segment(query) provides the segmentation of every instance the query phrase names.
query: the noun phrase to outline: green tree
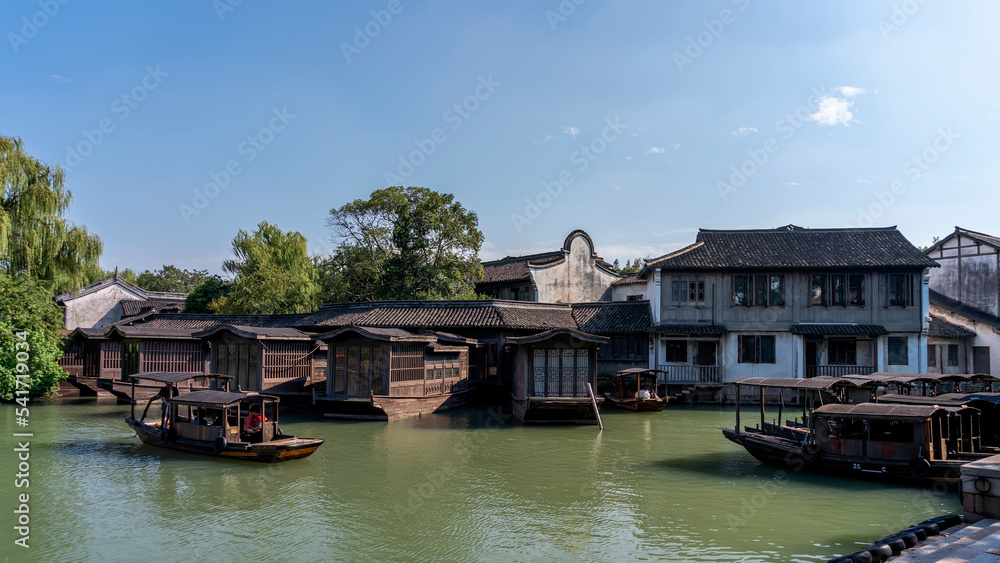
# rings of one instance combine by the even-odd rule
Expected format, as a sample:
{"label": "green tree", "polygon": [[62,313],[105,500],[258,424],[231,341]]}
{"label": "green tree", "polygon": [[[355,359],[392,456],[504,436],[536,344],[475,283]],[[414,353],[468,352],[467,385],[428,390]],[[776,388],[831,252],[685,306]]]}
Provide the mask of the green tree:
{"label": "green tree", "polygon": [[[49,289],[43,284],[24,275],[13,278],[0,272],[0,400],[13,400],[17,389],[28,389],[30,398],[43,396],[51,392],[67,375],[56,361],[61,355],[59,330],[64,327],[61,310],[53,301]],[[28,374],[27,378],[22,377],[23,385],[17,386],[17,374]]]}
{"label": "green tree", "polygon": [[10,276],[27,275],[44,282],[56,293],[74,290],[100,278],[99,260],[103,247],[100,239],[81,226],[75,225],[64,218],[72,198],[71,193],[64,185],[64,172],[58,165],[50,166],[27,154],[20,138],[0,136],[0,270]]}
{"label": "green tree", "polygon": [[215,312],[222,313],[273,314],[310,312],[317,307],[318,289],[316,270],[308,254],[306,238],[296,231],[286,232],[266,222],[261,222],[252,234],[240,230],[232,243],[234,258],[223,263],[223,270],[235,276],[227,294],[216,299],[209,306]]}
{"label": "green tree", "polygon": [[474,284],[482,275],[482,266],[478,256],[483,240],[476,213],[467,210],[449,194],[442,194],[426,188],[395,186],[374,191],[368,200],[358,200],[331,210],[328,223],[339,243],[335,254],[323,263],[321,270],[327,278],[322,284],[330,301],[352,301],[382,299],[475,299]]}
{"label": "green tree", "polygon": [[645,263],[645,259],[637,258],[634,262],[630,260],[625,263],[627,264],[623,267],[618,267],[618,262],[616,259],[613,265],[619,274],[622,275],[638,272],[642,269]]}
{"label": "green tree", "polygon": [[148,291],[190,293],[212,276],[205,270],[192,270],[180,269],[172,265],[164,265],[161,270],[147,270],[138,275],[135,281],[136,285]]}
{"label": "green tree", "polygon": [[208,278],[187,295],[185,303],[184,313],[212,313],[211,303],[227,295],[229,290],[229,285],[216,276]]}

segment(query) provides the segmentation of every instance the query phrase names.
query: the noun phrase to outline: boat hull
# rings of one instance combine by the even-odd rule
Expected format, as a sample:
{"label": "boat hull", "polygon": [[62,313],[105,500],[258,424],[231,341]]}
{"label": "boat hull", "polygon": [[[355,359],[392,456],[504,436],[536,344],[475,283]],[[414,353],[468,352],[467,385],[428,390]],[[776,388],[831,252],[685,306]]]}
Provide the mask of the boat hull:
{"label": "boat hull", "polygon": [[140,440],[145,444],[186,452],[217,457],[269,463],[283,462],[308,457],[326,440],[320,439],[308,439],[289,437],[259,444],[233,443],[228,444],[218,452],[213,443],[181,439],[172,439],[161,443],[161,433],[159,427],[127,417],[125,422],[135,430]]}
{"label": "boat hull", "polygon": [[961,475],[960,466],[972,460],[952,460],[915,463],[911,460],[897,460],[848,456],[818,452],[804,452],[800,446],[792,441],[747,431],[739,432],[729,428],[722,428],[725,438],[744,447],[750,455],[762,462],[796,471],[806,471],[833,474],[844,477],[871,479],[924,484],[943,483],[949,485],[956,485]]}
{"label": "boat hull", "polygon": [[[593,404],[590,398],[568,398],[554,397],[548,398],[533,397],[525,399],[512,399],[513,413],[518,422],[526,424],[598,424],[597,415],[594,411]],[[598,406],[603,402],[603,398],[596,398]]]}
{"label": "boat hull", "polygon": [[325,417],[333,418],[371,420],[395,420],[443,411],[464,406],[470,403],[474,397],[473,390],[467,389],[459,392],[419,397],[406,397],[377,395],[367,399],[332,400],[328,399],[317,400],[324,412]]}
{"label": "boat hull", "polygon": [[663,411],[666,405],[666,400],[662,399],[650,399],[646,400],[634,399],[619,399],[610,394],[604,394],[607,404],[618,408],[641,412],[646,411]]}

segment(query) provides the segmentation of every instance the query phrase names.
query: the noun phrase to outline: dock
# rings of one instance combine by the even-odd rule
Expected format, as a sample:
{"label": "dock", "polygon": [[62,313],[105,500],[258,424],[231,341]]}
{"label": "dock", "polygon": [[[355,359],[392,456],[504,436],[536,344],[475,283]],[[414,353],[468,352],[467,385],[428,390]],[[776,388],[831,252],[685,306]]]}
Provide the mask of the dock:
{"label": "dock", "polygon": [[971,524],[967,524],[936,536],[928,537],[926,541],[888,560],[893,563],[929,563],[933,562],[956,563],[972,562],[977,563],[993,563],[1000,562],[1000,520],[992,519],[984,519]]}

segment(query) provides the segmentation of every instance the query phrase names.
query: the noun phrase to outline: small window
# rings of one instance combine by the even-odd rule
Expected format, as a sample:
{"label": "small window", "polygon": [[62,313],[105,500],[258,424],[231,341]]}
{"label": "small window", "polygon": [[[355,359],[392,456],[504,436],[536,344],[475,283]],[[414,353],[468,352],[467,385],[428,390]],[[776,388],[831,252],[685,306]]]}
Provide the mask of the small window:
{"label": "small window", "polygon": [[818,306],[822,306],[827,305],[826,294],[824,290],[826,276],[820,275],[813,275],[811,278],[811,305]]}
{"label": "small window", "polygon": [[742,275],[734,275],[733,280],[732,304],[735,306],[750,306],[748,291],[749,280],[750,276]]}
{"label": "small window", "polygon": [[664,342],[664,361],[670,363],[687,363],[687,341],[668,340]]}
{"label": "small window", "polygon": [[628,301],[640,301],[644,298],[642,294],[634,294],[632,295],[628,295],[626,299]]}
{"label": "small window", "polygon": [[700,303],[705,301],[705,282],[702,280],[674,279],[671,283],[671,299],[673,304],[690,303]]}
{"label": "small window", "polygon": [[912,278],[910,274],[888,274],[888,306],[900,306],[904,307],[913,305]]}
{"label": "small window", "polygon": [[752,335],[748,336],[740,336],[739,343],[739,363],[775,363],[775,337],[772,335]]}
{"label": "small window", "polygon": [[957,344],[948,344],[948,365],[953,367],[959,365],[959,348]]}
{"label": "small window", "polygon": [[851,365],[856,365],[856,340],[852,339],[835,339],[829,341],[828,348],[828,360],[830,364]]}
{"label": "small window", "polygon": [[937,345],[928,344],[927,347],[928,367],[936,367],[937,363],[937,357],[936,359]]}
{"label": "small window", "polygon": [[864,275],[857,274],[859,275],[848,275],[848,305],[865,306],[864,293]]}
{"label": "small window", "polygon": [[888,337],[888,365],[908,365],[908,337]]}

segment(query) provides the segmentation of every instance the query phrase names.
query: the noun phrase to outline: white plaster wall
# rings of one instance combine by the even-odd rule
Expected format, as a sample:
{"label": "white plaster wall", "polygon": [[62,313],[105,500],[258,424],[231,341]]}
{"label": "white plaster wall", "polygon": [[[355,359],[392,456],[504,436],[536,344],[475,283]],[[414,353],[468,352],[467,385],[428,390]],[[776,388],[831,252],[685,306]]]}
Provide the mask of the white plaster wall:
{"label": "white plaster wall", "polygon": [[973,353],[972,346],[984,346],[990,348],[990,373],[995,376],[1000,375],[1000,330],[990,325],[972,320],[938,307],[932,307],[931,312],[947,321],[965,328],[976,333],[971,346],[968,347],[967,353],[964,359],[965,365],[970,372],[973,368]]}
{"label": "white plaster wall", "polygon": [[575,303],[605,301],[610,301],[612,296],[611,283],[617,276],[599,269],[593,256],[593,250],[585,237],[577,235],[570,244],[569,253],[563,262],[550,266],[530,268],[537,289],[539,302],[560,303]]}
{"label": "white plaster wall", "polygon": [[69,301],[65,303],[64,317],[67,330],[72,330],[79,327],[87,328],[104,326],[122,319],[122,309],[119,301],[126,299],[142,299],[142,297],[124,289],[116,284],[92,293]]}
{"label": "white plaster wall", "polygon": [[[722,361],[725,368],[725,382],[731,382],[742,377],[762,377],[793,378],[797,377],[796,373],[800,363],[798,346],[795,335],[788,332],[779,333],[757,332],[730,332],[722,337]],[[772,335],[776,336],[775,343],[776,362],[772,364],[760,363],[739,363],[739,335]]]}
{"label": "white plaster wall", "polygon": [[[920,338],[920,333],[891,333],[879,339],[879,348],[881,371],[893,373],[926,373],[926,367],[921,372],[921,358],[926,352],[925,348],[921,350],[921,344],[926,345],[926,340]],[[907,359],[908,363],[904,365],[893,365],[889,364],[889,351],[888,338],[907,337]]]}

